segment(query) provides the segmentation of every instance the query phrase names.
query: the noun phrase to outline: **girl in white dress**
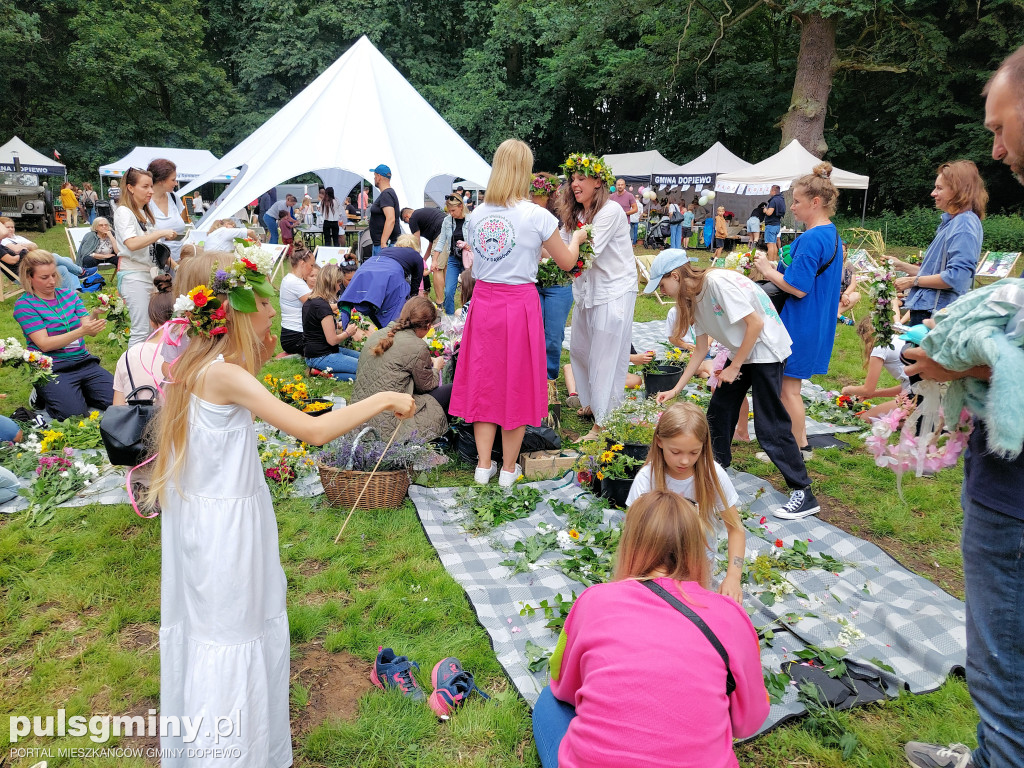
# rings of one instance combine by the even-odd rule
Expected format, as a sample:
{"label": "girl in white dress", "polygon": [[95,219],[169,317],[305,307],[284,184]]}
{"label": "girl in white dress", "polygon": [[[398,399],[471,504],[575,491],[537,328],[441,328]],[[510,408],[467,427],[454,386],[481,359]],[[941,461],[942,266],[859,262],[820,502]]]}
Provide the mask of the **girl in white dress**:
{"label": "girl in white dress", "polygon": [[[195,256],[186,272],[195,275],[199,260],[207,260],[205,285],[195,285],[176,301],[177,323],[187,328],[188,344],[172,366],[163,405],[152,427],[157,453],[148,501],[159,501],[162,509],[161,652],[161,716],[203,718],[194,742],[184,744],[184,735],[161,737],[164,754],[162,766],[234,766],[284,768],[292,763],[289,717],[289,634],[286,610],[286,578],[280,563],[277,528],[271,499],[261,468],[253,422],[255,416],[309,443],[320,446],[386,410],[403,419],[413,415],[415,406],[410,395],[386,392],[316,419],[273,397],[253,376],[274,353],[272,288],[266,275],[273,256],[245,261],[228,253]],[[230,718],[234,724],[230,735],[217,737],[216,718]]]}

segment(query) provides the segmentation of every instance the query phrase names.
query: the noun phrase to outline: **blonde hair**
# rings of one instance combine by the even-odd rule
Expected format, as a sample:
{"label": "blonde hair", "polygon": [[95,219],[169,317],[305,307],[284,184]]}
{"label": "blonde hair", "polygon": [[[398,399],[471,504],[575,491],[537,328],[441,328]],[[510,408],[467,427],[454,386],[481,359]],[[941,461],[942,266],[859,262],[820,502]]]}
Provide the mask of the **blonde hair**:
{"label": "blonde hair", "polygon": [[392,347],[396,332],[409,329],[416,330],[430,328],[437,319],[437,309],[433,302],[426,296],[414,296],[406,301],[398,319],[382,338],[372,351],[373,356],[379,356]]}
{"label": "blonde hair", "polygon": [[862,342],[863,346],[863,353],[865,365],[869,362],[872,350],[876,345],[876,340],[875,329],[870,315],[863,317],[856,327],[856,331]]}
{"label": "blonde hair", "polygon": [[677,314],[676,323],[673,333],[673,338],[682,338],[685,333],[694,323],[696,312],[696,306],[704,289],[707,276],[712,270],[695,270],[688,261],[666,274],[676,273],[679,278],[679,289],[676,297]]}
{"label": "blonde hair", "polygon": [[793,190],[798,188],[802,190],[811,198],[817,197],[821,199],[823,207],[828,213],[829,217],[835,214],[838,200],[838,190],[830,179],[833,168],[828,161],[817,164],[813,169],[811,173],[803,176],[793,183]]}
{"label": "blonde hair", "polygon": [[484,197],[484,202],[503,207],[511,207],[522,200],[527,200],[529,196],[529,189],[533,176],[532,171],[534,159],[532,151],[526,143],[517,139],[507,139],[501,143],[495,152],[492,162],[492,171]]}
{"label": "blonde hair", "polygon": [[320,271],[317,275],[315,286],[311,294],[310,298],[318,298],[323,299],[329,302],[337,300],[338,290],[342,280],[342,275],[341,268],[335,264],[329,264],[322,267]]}
{"label": "blonde hair", "polygon": [[[56,259],[51,252],[39,249],[35,249],[27,253],[21,258],[19,266],[19,282],[26,293],[32,296],[37,296],[33,289],[31,280],[37,267],[48,265],[56,266]],[[61,288],[61,278],[58,270],[56,274],[56,288]]]}
{"label": "blonde hair", "polygon": [[220,220],[215,220],[209,229],[207,233],[211,233],[219,229],[229,227],[233,228],[235,225],[233,219],[218,219]]}
{"label": "blonde hair", "polygon": [[399,236],[395,242],[395,247],[402,247],[411,248],[419,252],[420,246],[420,238],[412,234],[403,234]]}
{"label": "blonde hair", "polygon": [[678,581],[695,581],[705,588],[710,586],[711,569],[707,549],[707,540],[696,506],[678,494],[654,488],[632,504],[625,519],[616,558],[613,581],[650,578],[656,575],[663,575]]}
{"label": "blonde hair", "polygon": [[725,495],[720,483],[714,461],[709,426],[705,413],[692,402],[680,402],[669,407],[662,415],[656,428],[646,463],[651,469],[651,487],[655,490],[667,490],[667,468],[662,441],[683,435],[691,436],[701,443],[701,452],[693,468],[694,494],[701,525],[707,534],[713,531],[716,508],[720,500],[724,503]]}
{"label": "blonde hair", "polygon": [[[215,336],[189,335],[188,345],[171,367],[168,383],[164,386],[163,404],[147,428],[147,439],[155,454],[151,482],[143,497],[150,506],[154,505],[165,488],[172,483],[184,495],[180,480],[188,453],[190,401],[211,363],[221,354],[225,361],[239,365],[254,376],[263,361],[262,341],[256,337],[250,314],[236,311],[231,307],[226,295],[218,295],[226,310],[227,333]],[[186,293],[199,285],[209,285],[214,268],[227,269],[235,259],[234,254],[224,251],[211,251],[185,261],[175,275],[174,295]]]}
{"label": "blonde hair", "polygon": [[987,204],[989,197],[984,183],[974,162],[967,160],[959,160],[942,164],[937,170],[937,175],[942,177],[953,193],[953,197],[950,201],[950,207],[960,211],[971,210],[981,219],[985,218]]}

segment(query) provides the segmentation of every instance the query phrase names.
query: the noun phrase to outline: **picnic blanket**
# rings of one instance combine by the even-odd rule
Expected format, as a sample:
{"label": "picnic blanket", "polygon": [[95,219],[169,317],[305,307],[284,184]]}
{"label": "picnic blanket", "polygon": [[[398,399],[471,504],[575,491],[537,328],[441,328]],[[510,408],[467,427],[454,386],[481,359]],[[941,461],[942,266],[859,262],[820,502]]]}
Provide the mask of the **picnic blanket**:
{"label": "picnic blanket", "polygon": [[[965,605],[925,579],[906,570],[880,548],[813,517],[796,522],[771,519],[769,509],[788,500],[758,477],[729,470],[744,507],[748,559],[771,552],[779,538],[787,545],[806,540],[809,553],[826,553],[846,564],[840,574],[818,569],[785,572],[792,591],[766,606],[759,586],[745,585],[745,601],[755,627],[774,626],[774,639],[762,643],[763,668],[777,673],[784,662],[800,660],[793,655],[811,645],[821,648],[844,647],[849,668],[874,680],[887,695],[894,696],[902,687],[918,694],[937,689],[953,669],[964,667],[966,656]],[[521,695],[532,705],[547,682],[546,671],[530,672],[527,642],[551,650],[558,636],[547,627],[541,602],[580,593],[585,585],[566,576],[557,565],[566,552],[546,551],[527,572],[516,573],[503,564],[515,542],[536,533],[541,522],[563,529],[567,523],[552,511],[547,500],[582,503],[593,497],[574,483],[571,473],[562,478],[529,484],[540,490],[545,500],[527,517],[507,523],[477,537],[466,532],[467,508],[459,502],[458,489],[413,486],[409,492],[427,535],[448,572],[463,586],[479,619],[490,636],[498,659]],[[760,733],[805,711],[792,684],[770,713]],[[605,525],[621,524],[622,511],[604,510]],[[724,527],[719,532],[719,558],[724,562]],[[528,604],[537,610],[532,616],[520,614]]]}

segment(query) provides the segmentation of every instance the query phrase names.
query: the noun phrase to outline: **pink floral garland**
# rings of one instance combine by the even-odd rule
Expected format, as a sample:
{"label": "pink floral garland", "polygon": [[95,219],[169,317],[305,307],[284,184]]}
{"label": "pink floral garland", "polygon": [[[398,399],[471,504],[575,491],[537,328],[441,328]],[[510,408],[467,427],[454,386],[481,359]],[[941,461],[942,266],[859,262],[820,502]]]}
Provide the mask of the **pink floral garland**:
{"label": "pink floral garland", "polygon": [[[920,419],[911,417],[915,410],[915,403],[906,395],[901,393],[897,398],[896,408],[879,418],[873,418],[871,434],[865,442],[879,467],[890,467],[900,478],[904,472],[913,470],[919,476],[955,466],[966,445],[974,426],[969,412],[965,409],[961,412],[959,421],[954,430],[948,432],[939,427],[933,432],[917,436],[915,432]],[[899,440],[894,444],[889,441],[895,432],[899,432]]]}

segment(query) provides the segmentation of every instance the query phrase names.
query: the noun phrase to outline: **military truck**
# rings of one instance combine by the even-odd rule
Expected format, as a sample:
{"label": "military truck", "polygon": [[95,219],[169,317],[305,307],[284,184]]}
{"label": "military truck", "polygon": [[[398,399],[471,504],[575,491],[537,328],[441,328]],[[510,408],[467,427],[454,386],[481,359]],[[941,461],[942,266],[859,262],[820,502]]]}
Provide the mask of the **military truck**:
{"label": "military truck", "polygon": [[30,173],[14,171],[10,172],[0,171],[0,216],[6,216],[15,221],[19,229],[33,224],[40,232],[46,232],[49,225],[44,192],[44,187],[40,184],[38,175]]}

